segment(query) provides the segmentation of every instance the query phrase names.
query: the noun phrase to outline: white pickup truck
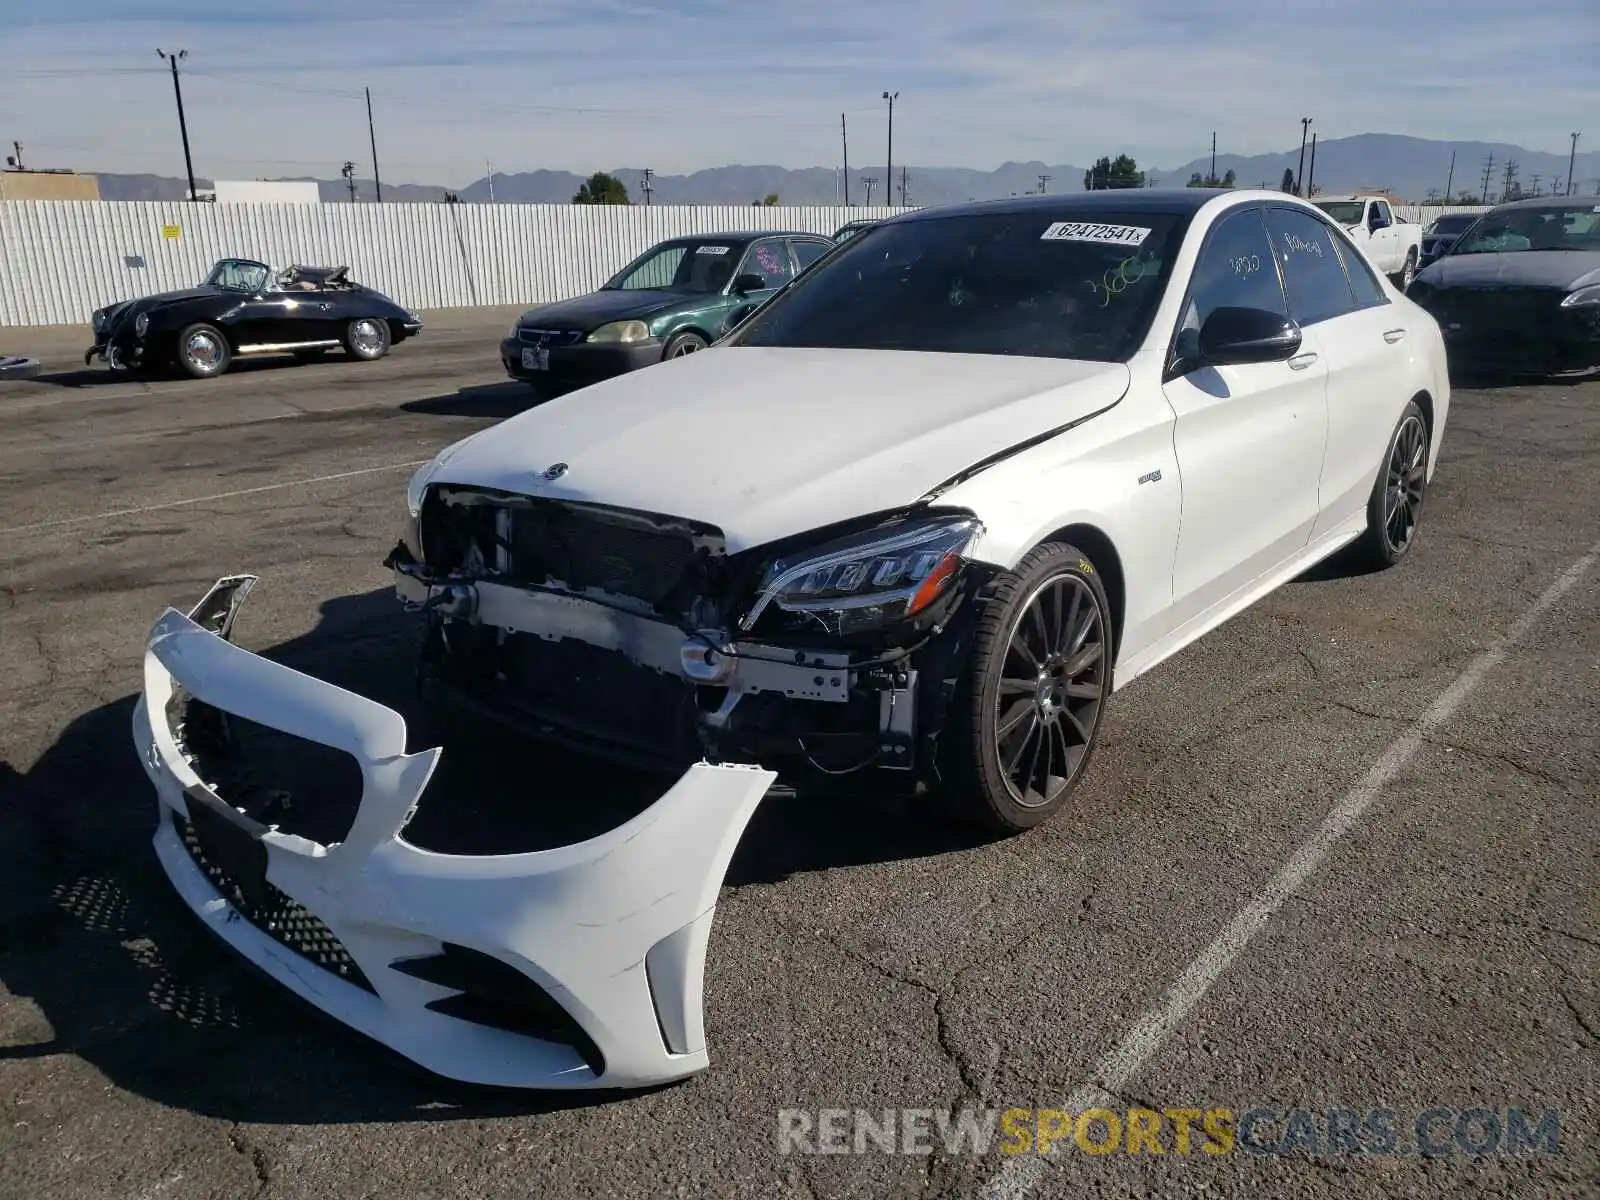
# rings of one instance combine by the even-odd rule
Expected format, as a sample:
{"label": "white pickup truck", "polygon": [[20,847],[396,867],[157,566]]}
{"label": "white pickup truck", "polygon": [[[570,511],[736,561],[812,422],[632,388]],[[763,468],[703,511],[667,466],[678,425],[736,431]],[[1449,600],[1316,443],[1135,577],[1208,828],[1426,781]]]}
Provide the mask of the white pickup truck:
{"label": "white pickup truck", "polygon": [[1404,291],[1420,267],[1422,230],[1420,225],[1398,218],[1386,197],[1355,195],[1343,197],[1320,197],[1312,202],[1332,219],[1344,226],[1375,268],[1387,274]]}

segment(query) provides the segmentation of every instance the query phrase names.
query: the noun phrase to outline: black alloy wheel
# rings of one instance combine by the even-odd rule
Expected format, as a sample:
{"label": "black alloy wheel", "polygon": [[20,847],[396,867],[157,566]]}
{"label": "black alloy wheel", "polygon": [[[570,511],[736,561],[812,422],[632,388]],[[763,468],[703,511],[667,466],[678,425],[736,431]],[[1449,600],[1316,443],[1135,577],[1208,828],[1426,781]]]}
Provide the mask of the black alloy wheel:
{"label": "black alloy wheel", "polygon": [[1019,832],[1039,824],[1064,806],[1089,764],[1109,699],[1114,663],[1111,611],[1101,579],[1087,555],[1065,543],[1045,543],[989,585],[978,620],[968,667],[950,710],[948,757],[941,764],[941,789],[956,817],[1001,833]]}

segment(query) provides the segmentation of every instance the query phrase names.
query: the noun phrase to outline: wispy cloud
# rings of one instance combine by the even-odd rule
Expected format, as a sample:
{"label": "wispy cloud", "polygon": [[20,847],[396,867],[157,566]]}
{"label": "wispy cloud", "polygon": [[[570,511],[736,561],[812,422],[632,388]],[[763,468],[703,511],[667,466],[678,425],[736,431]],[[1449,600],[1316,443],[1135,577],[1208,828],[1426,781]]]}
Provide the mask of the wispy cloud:
{"label": "wispy cloud", "polygon": [[185,92],[197,170],[206,175],[330,173],[346,158],[366,160],[364,87],[371,86],[386,176],[463,183],[492,160],[498,170],[650,165],[665,173],[733,162],[805,166],[837,163],[840,112],[849,114],[854,162],[879,156],[886,131],[882,90],[896,90],[895,159],[916,164],[988,167],[1010,158],[1084,162],[1113,151],[1165,166],[1199,155],[1215,128],[1223,148],[1246,154],[1281,148],[1298,141],[1300,115],[1313,116],[1324,138],[1376,130],[1564,149],[1567,133],[1600,108],[1600,77],[1593,60],[1600,19],[1594,0],[1545,0],[1520,7],[1497,0],[1397,4],[1390,0],[1280,0],[1272,6],[1221,0],[1203,8],[1177,0],[1044,7],[1035,0],[877,0],[771,0],[758,6],[725,0],[455,0],[387,0],[383,5],[277,0],[270,7],[196,15],[192,0],[67,0],[8,17],[7,71],[0,75],[0,133],[23,140],[35,163],[176,174],[181,165],[170,89],[155,47],[187,48]]}

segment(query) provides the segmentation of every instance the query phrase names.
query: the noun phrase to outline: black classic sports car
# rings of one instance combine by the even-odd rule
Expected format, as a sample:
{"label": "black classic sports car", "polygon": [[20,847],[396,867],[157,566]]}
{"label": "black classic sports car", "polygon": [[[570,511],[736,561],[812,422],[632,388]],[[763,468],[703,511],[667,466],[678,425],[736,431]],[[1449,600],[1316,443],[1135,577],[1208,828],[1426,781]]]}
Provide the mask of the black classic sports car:
{"label": "black classic sports car", "polygon": [[352,359],[371,360],[383,357],[392,345],[421,332],[422,319],[379,292],[349,280],[348,267],[324,268],[290,266],[278,271],[259,261],[229,257],[218,261],[200,287],[149,296],[100,309],[92,317],[95,344],[85,353],[85,363],[98,356],[114,370],[150,370],[173,364],[191,377],[208,378],[225,372],[235,357],[286,354],[309,360],[341,346]]}
{"label": "black classic sports car", "polygon": [[1549,197],[1507,203],[1484,214],[1444,255],[1418,273],[1405,294],[1434,317],[1444,333],[1451,365],[1470,371],[1507,372],[1547,375],[1600,367],[1600,204],[1595,198]]}

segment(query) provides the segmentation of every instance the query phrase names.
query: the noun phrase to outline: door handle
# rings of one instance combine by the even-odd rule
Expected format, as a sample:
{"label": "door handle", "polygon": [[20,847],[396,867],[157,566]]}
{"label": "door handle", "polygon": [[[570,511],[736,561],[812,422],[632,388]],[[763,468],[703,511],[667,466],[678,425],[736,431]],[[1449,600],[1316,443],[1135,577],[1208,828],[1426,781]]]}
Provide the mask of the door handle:
{"label": "door handle", "polygon": [[1287,359],[1290,369],[1298,371],[1305,370],[1317,361],[1318,355],[1314,352],[1309,352]]}
{"label": "door handle", "polygon": [[329,311],[332,307],[331,303],[324,302],[319,304],[319,308],[324,311]]}
{"label": "door handle", "polygon": [[1385,331],[1383,335],[1384,339],[1387,343],[1394,344],[1404,339],[1407,335],[1407,330],[1403,328],[1398,328]]}

